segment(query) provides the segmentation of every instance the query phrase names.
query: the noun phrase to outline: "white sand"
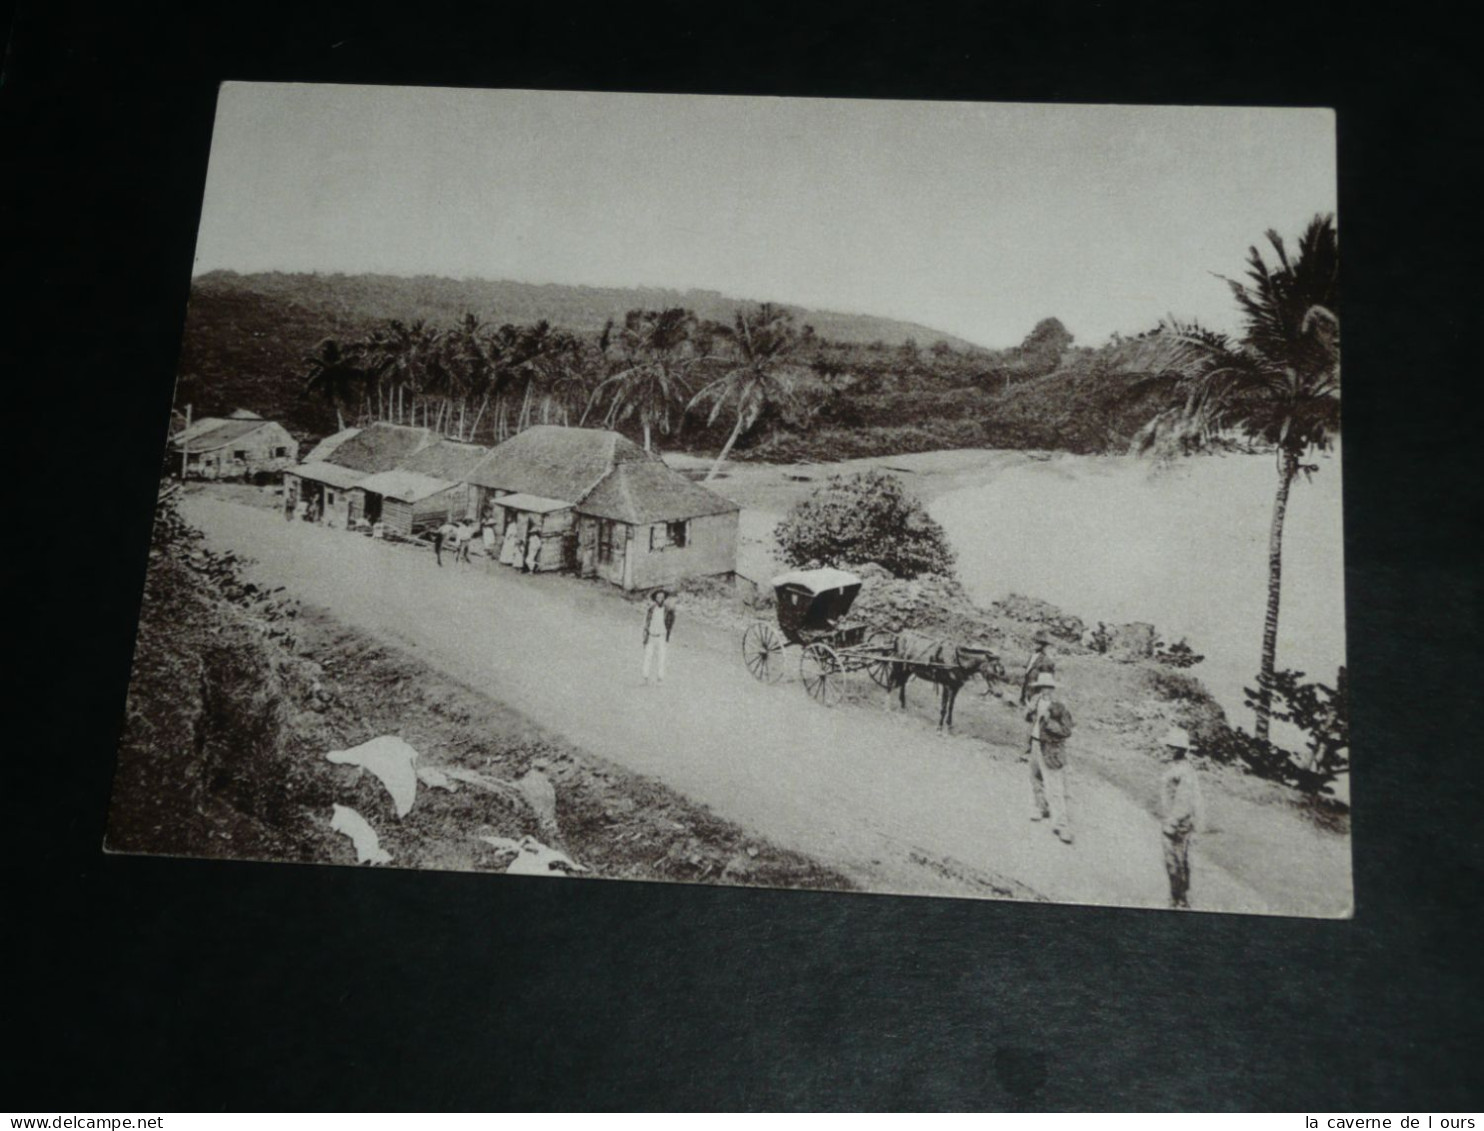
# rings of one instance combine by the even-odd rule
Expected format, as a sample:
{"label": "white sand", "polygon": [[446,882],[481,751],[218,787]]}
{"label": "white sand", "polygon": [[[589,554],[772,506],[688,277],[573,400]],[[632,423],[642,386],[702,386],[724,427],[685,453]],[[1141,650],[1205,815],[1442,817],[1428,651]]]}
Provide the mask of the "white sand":
{"label": "white sand", "polygon": [[[976,600],[985,604],[1013,592],[1045,599],[1089,622],[1151,621],[1170,643],[1184,636],[1207,659],[1193,669],[1237,723],[1251,725],[1241,690],[1256,678],[1267,587],[1267,541],[1277,474],[1274,458],[1264,455],[1195,457],[1161,468],[1151,461],[1124,457],[963,450],[891,456],[829,464],[772,465],[731,463],[712,487],[743,505],[739,571],[762,581],[778,570],[772,530],[788,508],[833,475],[880,467],[899,475],[944,526],[959,556],[959,575]],[[1284,572],[1278,662],[1331,685],[1345,655],[1340,458],[1337,451],[1314,459],[1321,469],[1309,482],[1300,477],[1293,485],[1285,527]]]}
{"label": "white sand", "polygon": [[[1232,456],[1189,459],[1164,469],[1133,458],[1060,456],[1049,461],[1030,461],[1005,469],[986,483],[944,494],[929,505],[959,553],[959,574],[976,601],[987,602],[1015,592],[1043,598],[1090,622],[1149,621],[1171,642],[1185,636],[1207,660],[1193,669],[1236,721],[1249,722],[1241,689],[1256,676],[1267,591],[1267,544],[1277,472],[1270,456]],[[1293,485],[1286,522],[1278,662],[1330,684],[1345,657],[1343,543],[1338,454],[1317,458],[1321,470],[1307,483],[1302,477]]]}

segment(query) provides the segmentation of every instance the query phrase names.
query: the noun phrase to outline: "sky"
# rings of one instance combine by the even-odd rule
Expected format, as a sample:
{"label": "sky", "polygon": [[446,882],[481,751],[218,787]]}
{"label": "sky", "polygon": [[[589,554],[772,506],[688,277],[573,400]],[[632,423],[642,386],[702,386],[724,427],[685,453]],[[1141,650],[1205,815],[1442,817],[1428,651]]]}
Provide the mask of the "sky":
{"label": "sky", "polygon": [[905,319],[988,346],[1015,345],[1042,317],[1057,316],[1083,345],[1147,329],[1169,313],[1227,330],[1237,328],[1235,305],[1218,275],[1241,276],[1247,251],[1271,227],[1294,241],[1311,216],[1336,208],[1334,117],[1330,110],[1011,104],[768,98],[228,82],[220,92],[194,270],[427,274],[547,283],[713,289],[735,297]]}

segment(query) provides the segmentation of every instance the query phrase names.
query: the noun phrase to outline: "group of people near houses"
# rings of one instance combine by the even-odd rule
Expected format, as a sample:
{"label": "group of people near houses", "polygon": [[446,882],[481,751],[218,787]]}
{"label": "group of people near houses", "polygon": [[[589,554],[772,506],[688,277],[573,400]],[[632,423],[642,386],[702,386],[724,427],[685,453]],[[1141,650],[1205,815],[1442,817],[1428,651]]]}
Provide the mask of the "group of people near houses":
{"label": "group of people near houses", "polygon": [[543,541],[539,521],[532,519],[512,519],[506,524],[503,535],[497,535],[495,517],[488,515],[477,525],[469,519],[447,521],[428,532],[435,554],[435,564],[440,568],[445,547],[453,553],[455,561],[470,562],[470,547],[477,539],[482,543],[485,555],[490,559],[526,572],[536,572],[539,567]]}
{"label": "group of people near houses", "polygon": [[[1066,789],[1066,744],[1074,725],[1071,713],[1057,691],[1056,666],[1048,633],[1038,629],[1033,638],[1033,650],[1023,670],[1020,700],[1029,729],[1028,750],[1032,822],[1049,821],[1053,833],[1063,844],[1074,843]],[[1189,759],[1192,743],[1188,731],[1172,725],[1160,741],[1166,766],[1160,785],[1159,804],[1164,858],[1172,908],[1189,908],[1190,873],[1189,858],[1191,842],[1197,829],[1204,825],[1204,799],[1197,773]]]}
{"label": "group of people near houses", "polygon": [[321,522],[324,510],[323,498],[317,497],[312,500],[306,496],[301,496],[291,507],[285,509],[285,517],[291,521],[295,519],[308,522]]}

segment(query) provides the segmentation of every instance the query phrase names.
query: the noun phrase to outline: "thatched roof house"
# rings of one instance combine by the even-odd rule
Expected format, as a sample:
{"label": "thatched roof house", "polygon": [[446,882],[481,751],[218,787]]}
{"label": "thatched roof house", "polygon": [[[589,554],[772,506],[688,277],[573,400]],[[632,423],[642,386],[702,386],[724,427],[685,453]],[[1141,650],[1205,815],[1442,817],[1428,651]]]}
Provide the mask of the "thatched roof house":
{"label": "thatched roof house", "polygon": [[365,515],[353,512],[351,489],[369,476],[394,469],[410,456],[434,443],[435,437],[429,429],[378,422],[359,429],[347,429],[321,442],[310,454],[313,458],[285,473],[285,506],[291,510],[302,500],[308,504],[310,517],[321,518],[332,525],[347,527]]}
{"label": "thatched roof house", "polygon": [[520,522],[523,531],[537,533],[542,540],[541,568],[576,568],[585,576],[598,576],[629,589],[646,588],[688,577],[734,573],[739,507],[674,470],[626,438],[612,431],[540,425],[526,430],[497,447],[468,474],[471,514],[493,517],[499,530]]}
{"label": "thatched roof house", "polygon": [[618,464],[582,502],[579,508],[581,513],[636,525],[672,521],[678,518],[694,518],[738,512],[739,508],[736,504],[695,482],[656,459]]}
{"label": "thatched roof house", "polygon": [[342,430],[320,440],[304,458],[303,462],[307,464],[313,462],[326,462],[338,447],[361,432],[361,427],[350,427]]}
{"label": "thatched roof house", "polygon": [[448,439],[442,439],[417,451],[398,465],[401,469],[415,472],[454,484],[467,483],[472,472],[490,453],[490,449],[480,445]]}
{"label": "thatched roof house", "polygon": [[444,439],[418,450],[392,470],[377,473],[357,483],[351,497],[351,522],[363,517],[369,523],[383,522],[389,529],[408,536],[421,528],[441,524],[466,510],[467,491],[464,485],[469,473],[490,451],[482,446]]}
{"label": "thatched roof house", "polygon": [[298,458],[299,444],[282,426],[246,410],[238,410],[225,418],[203,417],[172,437],[169,445],[174,466],[187,478],[256,478],[262,480],[291,466]]}
{"label": "thatched roof house", "polygon": [[343,467],[339,465],[321,461],[300,463],[290,474],[300,479],[312,481],[347,490],[367,477],[367,473]]}
{"label": "thatched roof house", "polygon": [[617,464],[651,458],[637,445],[616,432],[540,424],[529,428],[497,446],[469,475],[469,484],[494,491],[521,492],[576,502],[586,497]]}
{"label": "thatched roof house", "polygon": [[436,438],[430,429],[378,422],[363,428],[337,445],[324,461],[356,470],[371,473],[390,470],[402,465],[409,457],[434,443]]}

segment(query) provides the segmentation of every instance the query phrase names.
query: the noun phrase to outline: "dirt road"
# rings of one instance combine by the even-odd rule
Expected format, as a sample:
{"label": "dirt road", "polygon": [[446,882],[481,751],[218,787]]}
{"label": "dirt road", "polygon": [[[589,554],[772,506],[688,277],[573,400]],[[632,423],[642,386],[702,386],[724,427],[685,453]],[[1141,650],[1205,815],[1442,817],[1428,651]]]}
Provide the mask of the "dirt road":
{"label": "dirt road", "polygon": [[[414,651],[424,662],[513,707],[590,751],[636,773],[649,775],[760,835],[836,868],[870,890],[913,894],[1008,895],[1065,902],[1162,907],[1167,895],[1156,823],[1115,787],[1072,769],[1069,787],[1077,843],[1066,847],[1028,817],[1026,771],[1013,750],[963,738],[938,738],[921,717],[886,713],[880,695],[830,711],[809,702],[794,678],[766,687],[746,676],[736,639],[682,619],[670,653],[671,677],[661,688],[641,685],[640,607],[615,598],[613,590],[567,577],[529,577],[481,562],[436,568],[430,553],[283,519],[276,514],[195,494],[181,508],[215,546],[255,559],[249,574],[386,641]],[[1262,913],[1305,913],[1308,909],[1277,906],[1200,854],[1193,863],[1195,906]],[[1006,710],[990,700],[975,709]]]}

